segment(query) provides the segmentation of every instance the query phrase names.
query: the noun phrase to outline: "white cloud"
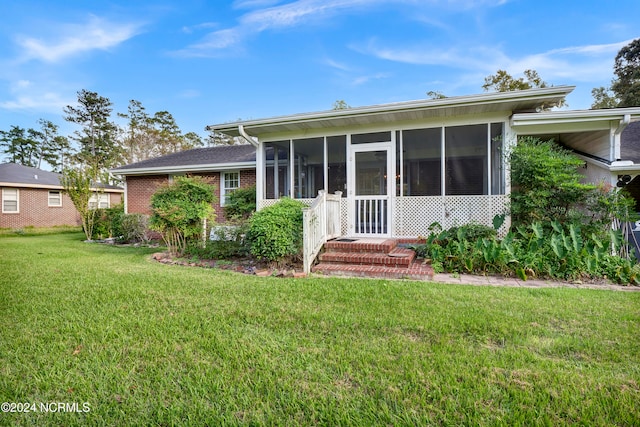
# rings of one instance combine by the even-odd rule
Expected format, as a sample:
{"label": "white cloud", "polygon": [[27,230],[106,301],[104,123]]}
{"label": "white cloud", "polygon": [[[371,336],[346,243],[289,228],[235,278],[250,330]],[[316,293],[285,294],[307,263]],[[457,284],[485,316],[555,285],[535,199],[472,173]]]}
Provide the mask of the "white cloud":
{"label": "white cloud", "polygon": [[236,7],[257,7],[257,9],[248,12],[240,17],[236,26],[226,29],[213,32],[207,35],[204,39],[175,53],[184,56],[217,56],[220,50],[232,48],[244,41],[247,37],[267,30],[301,25],[311,20],[325,19],[332,16],[340,11],[366,8],[375,4],[414,1],[411,0],[298,0],[289,3],[268,7],[263,6],[275,3],[271,1],[244,1],[236,2]]}
{"label": "white cloud", "polygon": [[389,73],[384,73],[380,72],[382,73],[377,73],[372,75],[368,75],[356,77],[352,82],[353,85],[362,85],[369,82],[373,80],[377,80],[389,78],[392,75]]}
{"label": "white cloud", "polygon": [[54,25],[49,29],[54,31],[57,35],[50,38],[27,36],[17,36],[17,42],[23,51],[22,60],[36,59],[46,62],[57,62],[78,54],[93,50],[106,50],[116,46],[138,34],[140,30],[140,25],[131,23],[120,23],[110,22],[92,15],[87,23],[81,24]]}
{"label": "white cloud", "polygon": [[613,58],[620,48],[628,44],[631,40],[608,44],[602,44],[566,47],[522,56],[508,55],[499,47],[473,46],[455,46],[445,49],[426,44],[398,48],[381,46],[375,39],[364,46],[351,45],[352,49],[364,54],[391,61],[411,64],[444,66],[475,73],[482,72],[485,76],[502,68],[515,76],[519,76],[527,69],[535,69],[547,81],[557,78],[579,81],[589,81],[611,75]]}
{"label": "white cloud", "polygon": [[219,24],[214,22],[206,22],[197,25],[191,26],[183,26],[182,29],[183,32],[188,34],[205,29],[215,28],[219,26]]}
{"label": "white cloud", "polygon": [[24,110],[55,113],[60,113],[65,106],[73,104],[74,100],[72,99],[66,99],[59,94],[54,92],[34,93],[34,91],[30,91],[30,92],[17,94],[12,100],[0,101],[0,108],[7,110]]}
{"label": "white cloud", "polygon": [[332,68],[342,71],[351,71],[351,67],[343,63],[334,60],[330,58],[326,58],[320,62]]}

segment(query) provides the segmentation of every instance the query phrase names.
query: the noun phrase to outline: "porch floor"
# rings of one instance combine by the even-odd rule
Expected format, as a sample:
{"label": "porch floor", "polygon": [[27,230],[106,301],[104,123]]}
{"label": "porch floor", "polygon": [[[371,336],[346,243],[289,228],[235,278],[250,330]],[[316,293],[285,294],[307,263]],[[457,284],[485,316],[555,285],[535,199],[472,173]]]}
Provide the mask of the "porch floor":
{"label": "porch floor", "polygon": [[431,266],[415,259],[415,252],[410,249],[398,246],[399,240],[390,238],[346,238],[342,237],[329,241],[324,246],[324,252],[319,257],[319,263],[312,268],[312,272],[329,275],[341,276],[358,277],[429,280],[433,279],[433,270]]}

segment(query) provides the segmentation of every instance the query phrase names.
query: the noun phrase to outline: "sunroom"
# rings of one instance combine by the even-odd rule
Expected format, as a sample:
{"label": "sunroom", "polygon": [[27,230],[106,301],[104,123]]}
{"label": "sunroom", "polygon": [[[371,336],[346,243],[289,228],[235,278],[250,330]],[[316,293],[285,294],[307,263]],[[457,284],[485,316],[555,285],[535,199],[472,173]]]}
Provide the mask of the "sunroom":
{"label": "sunroom", "polygon": [[430,225],[437,222],[444,228],[471,222],[492,225],[494,217],[506,212],[509,189],[508,170],[505,153],[517,136],[510,130],[509,119],[515,112],[534,112],[555,104],[572,91],[574,87],[561,86],[550,88],[415,101],[245,121],[209,126],[208,130],[242,137],[256,146],[256,178],[258,210],[285,196],[301,200],[310,205],[319,197],[331,201],[333,215],[340,222],[333,236],[414,238],[428,234]]}

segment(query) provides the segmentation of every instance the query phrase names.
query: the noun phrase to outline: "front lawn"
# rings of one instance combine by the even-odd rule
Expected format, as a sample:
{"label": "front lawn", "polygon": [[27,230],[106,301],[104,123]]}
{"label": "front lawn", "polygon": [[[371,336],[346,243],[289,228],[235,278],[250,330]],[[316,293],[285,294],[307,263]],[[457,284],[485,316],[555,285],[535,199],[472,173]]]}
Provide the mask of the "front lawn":
{"label": "front lawn", "polygon": [[[148,260],[153,249],[116,247],[83,243],[82,233],[52,235],[0,237],[0,322],[0,401],[35,404],[36,413],[0,413],[1,425],[455,425],[640,425],[640,292],[575,289],[530,289],[463,286],[404,281],[339,279],[333,278],[285,279],[257,277],[216,270],[165,265]],[[68,406],[45,414],[39,405],[60,402]]]}

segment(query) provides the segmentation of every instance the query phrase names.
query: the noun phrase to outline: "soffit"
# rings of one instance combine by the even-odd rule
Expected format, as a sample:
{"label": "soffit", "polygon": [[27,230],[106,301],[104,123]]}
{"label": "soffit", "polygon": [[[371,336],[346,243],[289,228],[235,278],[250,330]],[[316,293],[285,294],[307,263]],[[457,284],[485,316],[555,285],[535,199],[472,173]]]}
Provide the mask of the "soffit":
{"label": "soffit", "polygon": [[301,134],[320,129],[350,128],[355,129],[375,125],[438,119],[503,112],[509,114],[519,111],[532,111],[544,105],[551,105],[564,99],[574,88],[573,86],[560,86],[549,88],[455,97],[433,100],[422,100],[312,113],[307,113],[256,120],[241,121],[207,126],[207,130],[220,132],[232,136],[240,136],[238,127],[242,126],[249,135],[262,138],[266,135],[294,133]]}

